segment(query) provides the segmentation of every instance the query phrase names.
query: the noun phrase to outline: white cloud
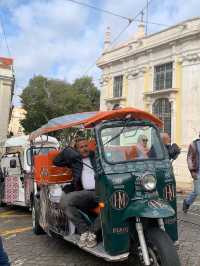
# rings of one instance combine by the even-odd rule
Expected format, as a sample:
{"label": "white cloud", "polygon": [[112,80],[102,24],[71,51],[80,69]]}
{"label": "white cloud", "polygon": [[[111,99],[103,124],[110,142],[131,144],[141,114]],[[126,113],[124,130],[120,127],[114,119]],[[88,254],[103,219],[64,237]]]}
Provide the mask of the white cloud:
{"label": "white cloud", "polygon": [[[10,33],[7,35],[9,44],[16,67],[17,89],[22,88],[34,74],[41,74],[70,81],[84,73],[93,64],[102,51],[104,33],[107,26],[111,27],[113,39],[127,24],[127,22],[118,18],[83,7],[64,0],[34,0],[29,1],[7,0],[1,0],[0,5],[2,9],[6,8],[8,16],[5,20],[11,22],[5,25],[5,30]],[[149,20],[171,25],[187,18],[198,15],[200,4],[200,0],[192,0],[188,1],[182,0],[153,0],[149,8]],[[146,0],[121,0],[101,0],[101,7],[128,17],[134,17],[142,7],[146,4]],[[133,23],[121,37],[120,41],[134,35],[137,23]],[[89,73],[97,79],[100,72],[97,68],[93,67]],[[162,27],[150,25],[149,30],[154,31],[162,29]],[[6,55],[6,50],[5,46],[0,45],[1,56]],[[93,0],[87,0],[92,6],[98,3]]]}

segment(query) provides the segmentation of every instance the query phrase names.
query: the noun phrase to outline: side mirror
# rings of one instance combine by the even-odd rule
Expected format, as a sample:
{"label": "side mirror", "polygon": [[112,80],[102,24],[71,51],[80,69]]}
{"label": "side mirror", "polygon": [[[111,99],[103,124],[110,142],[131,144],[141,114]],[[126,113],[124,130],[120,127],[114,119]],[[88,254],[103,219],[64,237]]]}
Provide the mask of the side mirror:
{"label": "side mirror", "polygon": [[16,168],[17,167],[17,163],[15,159],[11,159],[10,162],[10,168]]}

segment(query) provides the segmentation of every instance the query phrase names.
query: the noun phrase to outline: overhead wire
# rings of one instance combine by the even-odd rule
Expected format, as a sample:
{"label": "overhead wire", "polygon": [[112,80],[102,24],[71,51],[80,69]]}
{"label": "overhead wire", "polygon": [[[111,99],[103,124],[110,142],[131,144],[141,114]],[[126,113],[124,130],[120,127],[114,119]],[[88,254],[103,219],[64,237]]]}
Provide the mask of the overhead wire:
{"label": "overhead wire", "polygon": [[129,20],[127,21],[132,21],[132,18],[127,17],[113,12],[113,11],[106,10],[102,8],[97,7],[86,3],[75,0],[67,0],[65,1],[76,3],[76,4],[90,8],[100,12],[106,13],[110,15],[118,17],[122,19]]}
{"label": "overhead wire", "polygon": [[[86,3],[75,0],[66,0],[66,1],[74,3],[85,7],[93,9],[99,12],[106,13],[113,16],[118,17],[122,19],[129,21],[127,22],[132,22],[134,20],[136,22],[140,22],[141,20],[134,18],[124,16],[120,14],[116,13],[112,11],[97,7]],[[145,20],[147,21],[144,21],[144,23],[155,24],[153,25],[162,26],[169,26],[169,25],[161,23],[160,23],[149,21]],[[147,4],[148,6],[150,2],[148,0]]]}
{"label": "overhead wire", "polygon": [[[149,6],[153,0],[148,0],[146,5],[135,15],[133,19],[129,20],[128,24],[121,30],[113,40],[110,45],[111,45],[112,48],[113,46],[116,42],[127,29],[132,23],[136,21],[137,17],[141,15],[144,11],[145,9],[149,7]],[[90,70],[96,66],[96,62],[101,56],[97,58],[94,63],[91,64],[82,75],[85,76],[89,73]],[[66,0],[69,1],[76,1],[74,0]],[[141,20],[140,21],[141,23]]]}
{"label": "overhead wire", "polygon": [[[2,31],[3,36],[7,50],[8,54],[9,57],[12,58],[11,50],[8,43],[5,29],[4,24],[3,18],[0,12],[0,23]],[[15,78],[15,72],[14,65],[11,66],[12,70],[12,73]]]}
{"label": "overhead wire", "polygon": [[11,53],[8,43],[6,35],[6,32],[4,26],[3,19],[0,13],[0,22],[2,30],[3,35],[5,42],[9,57],[13,57],[11,55]]}

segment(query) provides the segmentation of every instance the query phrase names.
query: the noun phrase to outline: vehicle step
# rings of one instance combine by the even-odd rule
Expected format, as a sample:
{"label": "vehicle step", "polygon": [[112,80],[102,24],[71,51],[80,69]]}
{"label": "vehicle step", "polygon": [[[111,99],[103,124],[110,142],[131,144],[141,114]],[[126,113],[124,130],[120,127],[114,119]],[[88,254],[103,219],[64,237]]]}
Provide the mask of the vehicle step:
{"label": "vehicle step", "polygon": [[[83,247],[80,248],[98,257],[100,257],[107,261],[123,261],[127,259],[129,255],[129,252],[113,256],[108,254],[105,250],[103,246],[103,242],[100,242],[96,247],[93,248]],[[67,241],[72,243],[76,245],[78,245],[78,240],[79,242],[80,235],[76,234],[72,235],[63,237]]]}

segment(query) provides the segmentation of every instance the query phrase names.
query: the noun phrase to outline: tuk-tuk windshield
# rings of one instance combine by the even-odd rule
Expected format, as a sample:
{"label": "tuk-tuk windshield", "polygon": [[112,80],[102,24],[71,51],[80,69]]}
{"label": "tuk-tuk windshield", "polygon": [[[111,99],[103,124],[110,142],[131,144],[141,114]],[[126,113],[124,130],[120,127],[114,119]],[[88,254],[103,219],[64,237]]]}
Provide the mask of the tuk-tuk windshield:
{"label": "tuk-tuk windshield", "polygon": [[134,160],[162,159],[164,158],[164,154],[157,132],[155,128],[151,126],[144,126],[140,125],[138,126],[125,126],[107,127],[101,130],[101,135],[103,146],[103,150],[105,158],[108,162],[114,163],[127,161]]}

